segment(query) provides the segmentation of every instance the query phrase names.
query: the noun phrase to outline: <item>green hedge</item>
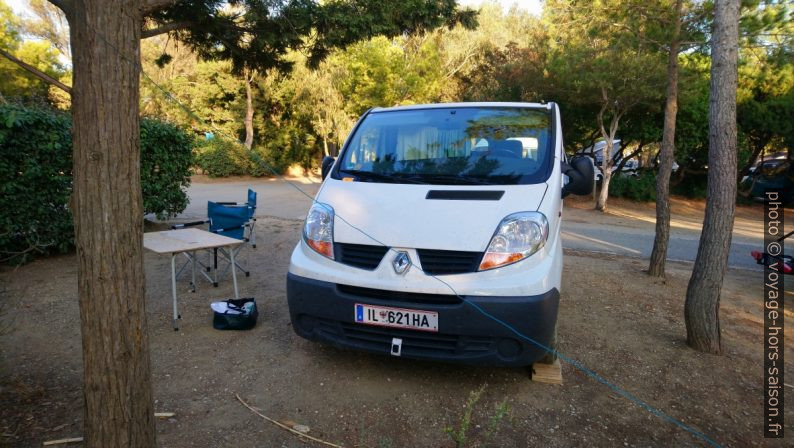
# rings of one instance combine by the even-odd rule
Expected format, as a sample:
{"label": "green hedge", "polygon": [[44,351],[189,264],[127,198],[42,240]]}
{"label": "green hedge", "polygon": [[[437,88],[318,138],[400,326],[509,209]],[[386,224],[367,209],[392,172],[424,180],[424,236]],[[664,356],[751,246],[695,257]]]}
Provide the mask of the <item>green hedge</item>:
{"label": "green hedge", "polygon": [[609,188],[609,195],[612,197],[621,197],[637,201],[647,202],[656,200],[656,177],[653,172],[645,171],[636,176],[622,175],[613,176],[610,181]]}
{"label": "green hedge", "polygon": [[250,163],[246,148],[238,143],[215,137],[209,140],[205,140],[197,144],[194,151],[195,163],[198,168],[205,174],[211,177],[225,177],[229,176],[249,174],[249,167]]}
{"label": "green hedge", "polygon": [[192,154],[193,139],[177,125],[153,119],[147,118],[141,121],[141,183],[145,213],[152,213],[161,219],[181,213],[187,207],[188,201],[185,189],[190,185],[191,167],[193,163]]}
{"label": "green hedge", "polygon": [[[16,105],[0,105],[0,261],[24,262],[37,254],[68,252],[73,246],[73,223],[68,203],[72,187],[72,154],[71,119],[69,114],[42,107],[31,107]],[[144,118],[141,127],[142,160],[141,165],[142,186],[145,211],[163,217],[181,212],[188,202],[184,188],[189,186],[191,161],[191,139],[186,133],[174,125]]]}
{"label": "green hedge", "polygon": [[72,218],[67,206],[72,186],[72,162],[71,119],[67,114],[55,112],[45,109],[0,105],[0,259],[22,262],[40,252],[65,252],[73,248],[73,227]]}
{"label": "green hedge", "polygon": [[317,155],[305,149],[315,147],[316,142],[312,136],[301,136],[289,130],[285,130],[263,145],[248,150],[240,143],[217,137],[208,140],[204,140],[197,144],[194,150],[195,163],[202,173],[212,177],[224,177],[238,175],[248,175],[256,177],[269,176],[284,173],[290,165],[297,164],[307,169],[311,168],[318,163]]}

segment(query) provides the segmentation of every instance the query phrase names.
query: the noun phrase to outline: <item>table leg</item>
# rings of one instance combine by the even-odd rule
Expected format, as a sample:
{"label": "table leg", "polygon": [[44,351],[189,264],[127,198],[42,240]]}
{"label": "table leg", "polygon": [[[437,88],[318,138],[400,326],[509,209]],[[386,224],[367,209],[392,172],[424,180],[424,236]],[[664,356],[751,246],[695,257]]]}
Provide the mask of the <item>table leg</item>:
{"label": "table leg", "polygon": [[192,267],[192,292],[195,293],[196,291],[196,254],[197,253],[193,252],[189,254],[190,258],[190,259]]}
{"label": "table leg", "polygon": [[172,253],[171,259],[172,287],[173,311],[173,327],[175,331],[178,331],[178,325],[177,321],[179,317],[178,313],[177,304],[177,299],[176,276],[176,271],[175,262],[177,254]]}
{"label": "table leg", "polygon": [[218,255],[218,248],[214,248],[213,250],[213,254],[214,262],[213,260],[214,277],[214,281],[213,285],[214,287],[218,287],[218,259],[217,261]]}
{"label": "table leg", "polygon": [[234,255],[235,252],[234,247],[230,247],[229,254],[230,254],[231,262],[231,266],[233,281],[235,297],[235,299],[239,299],[238,284],[237,285],[236,269]]}

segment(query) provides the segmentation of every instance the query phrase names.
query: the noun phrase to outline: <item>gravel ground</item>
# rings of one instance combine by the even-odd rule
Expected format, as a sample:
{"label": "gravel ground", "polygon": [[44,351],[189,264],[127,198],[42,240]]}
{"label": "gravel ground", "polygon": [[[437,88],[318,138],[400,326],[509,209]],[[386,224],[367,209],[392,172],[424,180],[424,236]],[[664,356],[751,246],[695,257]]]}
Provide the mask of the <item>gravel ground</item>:
{"label": "gravel ground", "polygon": [[[621,397],[568,364],[563,365],[564,386],[532,383],[524,369],[457,366],[349,352],[306,341],[292,333],[285,299],[285,277],[290,253],[299,237],[300,221],[265,217],[259,221],[259,247],[247,256],[252,276],[241,281],[241,294],[258,298],[260,325],[248,332],[220,332],[212,329],[209,302],[232,294],[230,278],[216,290],[204,282],[193,295],[185,281],[179,284],[182,330],[173,332],[170,319],[170,283],[167,257],[146,254],[147,300],[156,412],[176,412],[175,418],[157,420],[158,441],[162,447],[203,447],[234,446],[303,447],[308,443],[253,414],[236,400],[235,393],[273,419],[309,426],[309,434],[348,447],[454,447],[450,432],[459,432],[466,414],[472,414],[462,447],[576,446],[701,446],[705,443]],[[703,355],[686,347],[682,304],[691,264],[670,263],[667,280],[654,280],[642,273],[647,261],[617,256],[566,251],[559,329],[561,351],[651,404],[727,446],[791,446],[790,442],[762,438],[762,279],[760,273],[731,269],[726,276],[721,309],[724,355]],[[81,359],[75,257],[71,255],[39,260],[16,269],[0,268],[0,300],[5,314],[0,323],[0,446],[39,446],[45,440],[82,435]],[[793,434],[794,407],[788,406],[786,433]],[[786,336],[788,360],[794,359],[792,336]]]}

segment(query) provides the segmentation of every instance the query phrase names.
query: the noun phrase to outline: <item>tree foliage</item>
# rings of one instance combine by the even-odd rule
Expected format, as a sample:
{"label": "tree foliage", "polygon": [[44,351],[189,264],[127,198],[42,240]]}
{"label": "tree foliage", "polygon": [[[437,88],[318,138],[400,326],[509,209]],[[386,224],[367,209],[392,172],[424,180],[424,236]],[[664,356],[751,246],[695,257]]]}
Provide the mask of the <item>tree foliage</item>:
{"label": "tree foliage", "polygon": [[230,61],[236,73],[246,67],[263,70],[276,69],[287,70],[293,65],[288,56],[290,50],[305,50],[310,66],[315,67],[336,48],[344,48],[360,40],[377,36],[389,37],[431,30],[443,26],[451,27],[459,23],[472,27],[476,22],[476,11],[458,8],[456,0],[409,0],[397,2],[384,2],[380,0],[365,0],[320,2],[311,0],[236,0],[232,1],[210,0],[194,0],[177,2],[149,16],[154,29],[176,27],[177,38],[191,46],[202,59]]}
{"label": "tree foliage", "polygon": [[332,69],[338,73],[335,84],[341,95],[346,99],[344,108],[351,116],[359,116],[374,105],[389,106],[433,102],[440,101],[444,89],[442,66],[437,44],[438,35],[423,34],[391,39],[380,37],[354,45],[331,60]]}
{"label": "tree foliage", "polygon": [[[58,59],[59,53],[49,41],[24,39],[26,31],[24,22],[16,15],[7,4],[0,0],[0,48],[56,79],[62,77],[67,71]],[[0,55],[0,96],[7,98],[31,97],[48,98],[50,86]]]}

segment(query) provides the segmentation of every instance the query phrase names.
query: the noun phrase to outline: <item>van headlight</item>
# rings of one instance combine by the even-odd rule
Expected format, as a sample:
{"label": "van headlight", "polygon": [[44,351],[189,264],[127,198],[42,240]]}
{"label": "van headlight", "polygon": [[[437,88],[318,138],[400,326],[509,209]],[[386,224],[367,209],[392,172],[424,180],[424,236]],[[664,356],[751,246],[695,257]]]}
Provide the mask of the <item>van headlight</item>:
{"label": "van headlight", "polygon": [[333,241],[333,234],[334,212],[333,208],[326,204],[315,202],[309,211],[303,229],[303,238],[307,245],[320,254],[334,260]]}
{"label": "van headlight", "polygon": [[500,267],[514,263],[530,256],[542,248],[547,241],[549,230],[548,220],[541,212],[520,212],[509,215],[502,220],[491,239],[478,270],[482,271]]}

